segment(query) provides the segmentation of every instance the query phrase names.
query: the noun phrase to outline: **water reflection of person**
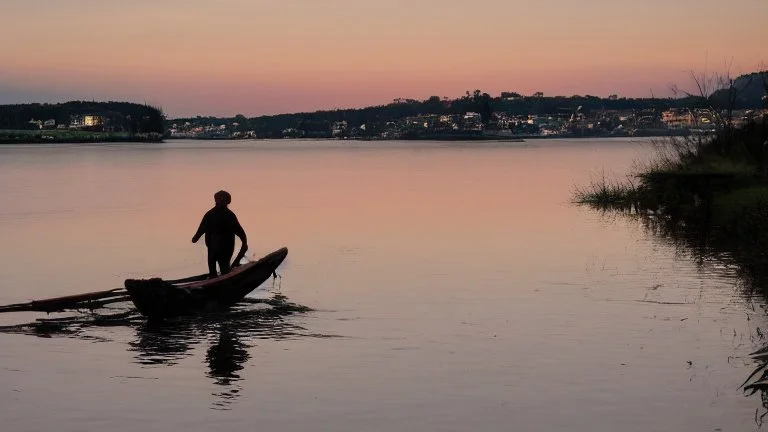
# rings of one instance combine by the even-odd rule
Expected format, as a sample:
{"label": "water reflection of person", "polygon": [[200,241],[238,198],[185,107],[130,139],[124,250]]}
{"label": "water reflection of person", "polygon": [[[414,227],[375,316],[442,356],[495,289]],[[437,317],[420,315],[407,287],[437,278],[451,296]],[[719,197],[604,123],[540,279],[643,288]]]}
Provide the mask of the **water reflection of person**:
{"label": "water reflection of person", "polygon": [[205,243],[208,249],[208,261],[209,275],[212,279],[218,276],[216,268],[217,262],[222,275],[229,272],[231,266],[230,261],[234,252],[235,236],[239,237],[241,241],[241,248],[232,266],[238,266],[248,248],[246,235],[235,214],[227,207],[231,202],[231,195],[227,192],[222,190],[214,194],[215,206],[204,215],[197,231],[191,240],[195,244],[205,233]]}
{"label": "water reflection of person", "polygon": [[240,386],[234,384],[241,379],[237,372],[243,369],[245,363],[250,357],[247,350],[247,346],[240,341],[236,333],[230,332],[226,327],[222,327],[217,342],[209,348],[206,354],[206,359],[209,369],[209,376],[214,379],[215,384],[228,388],[220,393],[213,393],[219,399],[213,404],[219,407],[225,407],[238,397],[241,390]]}

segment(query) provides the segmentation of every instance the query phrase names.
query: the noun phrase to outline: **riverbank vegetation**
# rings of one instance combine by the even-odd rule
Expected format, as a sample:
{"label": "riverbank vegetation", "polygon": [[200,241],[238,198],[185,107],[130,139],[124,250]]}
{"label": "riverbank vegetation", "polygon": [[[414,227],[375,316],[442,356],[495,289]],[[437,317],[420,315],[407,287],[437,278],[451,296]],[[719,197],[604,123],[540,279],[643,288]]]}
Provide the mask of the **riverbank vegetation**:
{"label": "riverbank vegetation", "polygon": [[[718,112],[716,133],[708,135],[664,138],[653,142],[655,158],[640,167],[625,180],[613,180],[603,176],[575,191],[574,202],[605,211],[618,212],[640,218],[649,230],[694,253],[699,258],[715,258],[735,265],[742,273],[749,287],[768,295],[768,116],[764,115],[743,125],[736,125],[729,116],[733,102],[738,99],[738,88],[734,88],[733,81],[721,80],[717,82],[727,84],[712,92],[708,92],[707,83],[697,78],[701,102],[709,104],[713,112]],[[768,72],[753,76],[768,96]],[[768,105],[768,99],[764,96],[762,101]]]}

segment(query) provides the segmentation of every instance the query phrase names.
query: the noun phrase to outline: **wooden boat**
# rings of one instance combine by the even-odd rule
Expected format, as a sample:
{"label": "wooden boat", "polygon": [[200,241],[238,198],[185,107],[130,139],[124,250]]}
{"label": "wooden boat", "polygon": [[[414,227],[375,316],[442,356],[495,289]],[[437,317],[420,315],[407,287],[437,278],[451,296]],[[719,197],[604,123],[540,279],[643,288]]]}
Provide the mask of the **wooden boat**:
{"label": "wooden boat", "polygon": [[129,279],[125,281],[125,287],[130,298],[140,312],[150,319],[160,319],[205,311],[224,309],[238,302],[272,276],[276,275],[275,271],[287,256],[288,250],[284,247],[263,257],[259,260],[236,267],[229,273],[213,279],[204,279],[205,275],[170,281],[158,278],[146,279]]}

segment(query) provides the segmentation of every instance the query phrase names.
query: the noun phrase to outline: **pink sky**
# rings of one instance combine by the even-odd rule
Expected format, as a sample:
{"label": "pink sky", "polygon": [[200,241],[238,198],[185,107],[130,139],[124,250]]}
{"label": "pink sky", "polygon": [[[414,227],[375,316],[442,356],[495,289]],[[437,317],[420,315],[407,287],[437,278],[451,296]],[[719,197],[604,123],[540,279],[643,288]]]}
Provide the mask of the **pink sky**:
{"label": "pink sky", "polygon": [[384,104],[398,97],[423,99],[431,95],[455,97],[475,88],[494,94],[504,91],[530,93],[644,96],[670,96],[669,85],[689,86],[688,70],[723,70],[729,62],[734,75],[755,71],[760,63],[768,61],[768,25],[768,0],[699,0],[695,2],[658,0],[540,0],[536,1],[496,0],[459,1],[449,0],[132,0],[4,0],[0,20],[0,103],[57,101],[73,99],[128,100],[161,105],[171,117],[191,115],[255,115]]}

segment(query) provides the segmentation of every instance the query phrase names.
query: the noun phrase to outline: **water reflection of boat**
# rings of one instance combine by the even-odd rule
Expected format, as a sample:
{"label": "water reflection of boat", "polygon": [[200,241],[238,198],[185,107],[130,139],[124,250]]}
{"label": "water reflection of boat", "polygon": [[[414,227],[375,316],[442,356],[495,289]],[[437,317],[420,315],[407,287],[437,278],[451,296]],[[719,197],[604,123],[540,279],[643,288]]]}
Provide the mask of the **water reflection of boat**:
{"label": "water reflection of boat", "polygon": [[161,319],[209,310],[226,308],[239,301],[273,275],[278,267],[286,257],[288,252],[287,248],[282,248],[269,254],[257,261],[236,267],[230,272],[213,279],[201,280],[195,277],[173,283],[157,278],[143,280],[129,279],[125,281],[125,287],[131,300],[142,314],[152,319]]}
{"label": "water reflection of boat", "polygon": [[144,365],[174,365],[183,358],[191,355],[191,350],[196,338],[191,327],[177,323],[166,325],[157,325],[153,323],[140,324],[136,329],[136,339],[129,343],[129,350],[135,352],[135,362]]}
{"label": "water reflection of boat", "polygon": [[278,340],[328,336],[312,334],[286,317],[293,314],[309,311],[309,308],[289,302],[286,297],[278,294],[268,299],[245,299],[224,312],[208,313],[175,318],[159,322],[147,321],[133,310],[107,316],[85,315],[55,319],[42,319],[19,325],[0,327],[0,333],[26,334],[43,338],[58,337],[113,342],[101,336],[105,328],[125,327],[133,330],[131,339],[126,342],[126,349],[133,354],[133,362],[143,367],[171,367],[196,354],[195,346],[207,345],[203,362],[206,369],[205,375],[221,390],[213,392],[212,409],[227,409],[242,394],[242,372],[251,356],[255,340]]}
{"label": "water reflection of boat", "polygon": [[[135,361],[140,364],[165,365],[173,365],[181,358],[191,355],[192,347],[199,344],[215,340],[219,343],[243,339],[268,339],[277,340],[289,338],[309,336],[303,328],[283,319],[286,315],[309,310],[305,307],[288,302],[285,297],[279,295],[267,300],[246,299],[226,312],[196,315],[167,320],[160,323],[152,322],[141,322],[135,326],[135,340],[129,343],[131,351],[135,352]],[[232,350],[222,349],[215,354],[223,355]],[[226,331],[226,338],[221,336],[221,331]],[[247,343],[243,345],[233,342],[234,345],[245,347]]]}
{"label": "water reflection of boat", "polygon": [[207,367],[206,375],[222,390],[211,393],[214,398],[212,408],[226,410],[242,394],[241,373],[251,356],[249,350],[253,345],[249,342],[255,339],[272,339],[276,340],[311,336],[303,328],[283,319],[284,315],[307,310],[306,308],[287,302],[284,297],[278,296],[274,299],[267,302],[252,300],[244,303],[224,313],[190,316],[157,324],[150,321],[136,327],[136,339],[130,343],[131,350],[135,352],[135,362],[144,365],[160,365],[173,366],[183,358],[191,356],[195,345],[208,343],[204,361]]}

